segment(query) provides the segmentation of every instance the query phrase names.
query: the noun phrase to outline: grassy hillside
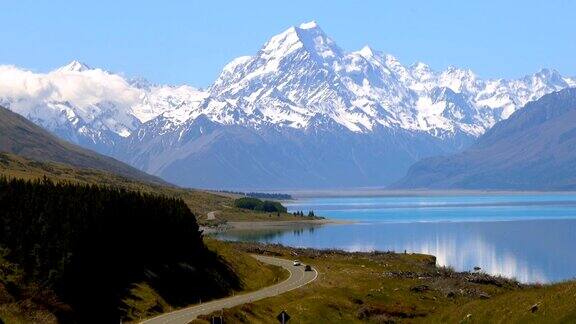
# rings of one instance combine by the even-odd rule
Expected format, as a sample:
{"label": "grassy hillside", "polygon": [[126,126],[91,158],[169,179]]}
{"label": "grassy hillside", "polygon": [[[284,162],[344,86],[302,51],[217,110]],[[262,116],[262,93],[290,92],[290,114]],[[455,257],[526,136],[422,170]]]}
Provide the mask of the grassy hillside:
{"label": "grassy hillside", "polygon": [[[302,220],[284,212],[272,214],[259,211],[247,211],[234,207],[233,201],[238,195],[225,193],[219,194],[196,190],[182,190],[169,184],[157,177],[145,173],[117,160],[80,147],[57,138],[49,132],[34,124],[23,117],[0,106],[0,172],[11,176],[28,179],[40,178],[46,176],[56,181],[71,181],[83,183],[94,183],[168,195],[183,199],[202,224],[218,224],[224,221],[231,220],[239,221],[256,219],[261,220]],[[207,212],[217,211],[215,220],[208,222],[206,218]]]}
{"label": "grassy hillside", "polygon": [[126,177],[148,182],[160,184],[168,184],[161,179],[136,169],[124,163],[114,159],[80,147],[57,138],[49,132],[34,124],[23,117],[0,106],[0,152],[7,152],[38,161],[44,161],[64,163],[75,167],[89,169],[95,169],[114,173]]}
{"label": "grassy hillside", "polygon": [[[12,324],[25,324],[29,323],[44,324],[51,324],[59,322],[53,312],[55,307],[63,307],[66,311],[66,306],[61,304],[49,291],[42,291],[35,285],[22,282],[22,273],[15,264],[8,262],[0,254],[0,321]],[[288,274],[281,268],[261,263],[244,252],[229,244],[206,238],[204,241],[209,250],[219,255],[221,259],[240,279],[240,285],[236,292],[242,292],[256,290],[286,279]],[[125,322],[137,322],[141,319],[172,310],[178,307],[168,302],[146,282],[135,282],[122,301],[122,308],[126,315]],[[7,290],[6,285],[7,281],[18,284],[11,287]]]}
{"label": "grassy hillside", "polygon": [[[456,272],[448,268],[435,267],[435,257],[426,255],[386,253],[349,253],[341,251],[325,251],[309,249],[297,249],[273,245],[237,243],[236,247],[248,252],[272,254],[292,259],[296,256],[306,264],[310,264],[318,270],[320,276],[315,282],[300,289],[275,297],[229,309],[224,312],[225,323],[276,323],[275,316],[282,310],[286,310],[292,318],[291,323],[393,323],[397,322],[418,323],[571,323],[576,321],[576,304],[574,300],[576,292],[576,282],[571,282],[541,287],[522,285],[513,280],[490,276],[482,273]],[[209,315],[194,322],[206,323]],[[537,311],[532,312],[531,306],[539,304]]]}
{"label": "grassy hillside", "polygon": [[[96,184],[170,196],[182,199],[196,216],[200,224],[216,224],[226,220],[243,221],[257,220],[261,221],[272,220],[302,220],[303,218],[284,213],[278,217],[276,213],[270,213],[248,210],[234,207],[234,201],[238,196],[224,193],[215,193],[199,190],[178,188],[140,181],[101,170],[76,168],[62,163],[46,162],[39,162],[12,154],[0,153],[0,175],[25,179],[40,179],[45,176],[56,182],[72,182],[86,184]],[[207,213],[216,210],[216,221],[207,221]]]}
{"label": "grassy hillside", "polygon": [[469,323],[576,323],[576,282],[566,282],[557,284],[538,287],[533,287],[503,294],[487,300],[475,300],[459,307],[451,307],[431,317],[429,323],[444,323],[459,322],[466,318]]}
{"label": "grassy hillside", "polygon": [[[204,242],[208,249],[217,254],[226,265],[237,275],[240,280],[240,284],[238,288],[233,290],[236,292],[244,292],[256,290],[286,279],[289,274],[281,268],[264,264],[232,245],[205,237]],[[175,306],[168,303],[155,291],[150,286],[145,283],[135,283],[129,295],[123,301],[127,309],[128,316],[128,320],[135,321],[161,313],[170,311],[175,309]]]}
{"label": "grassy hillside", "polygon": [[[235,291],[256,289],[282,279],[283,273],[272,267],[264,266],[246,254],[233,251],[213,241],[208,249],[203,241],[195,219],[182,200],[168,197],[100,186],[63,183],[57,184],[47,180],[8,180],[0,178],[0,305],[0,318],[15,320],[27,313],[19,305],[25,300],[39,310],[44,309],[62,321],[107,323],[116,322],[119,318],[134,319],[226,295]],[[16,304],[8,308],[3,304]]]}
{"label": "grassy hillside", "polygon": [[[57,184],[48,180],[32,181],[0,179],[0,247],[7,249],[5,259],[18,265],[23,274],[23,283],[41,285],[43,291],[52,291],[58,300],[70,307],[71,312],[64,312],[59,308],[51,308],[59,318],[83,322],[98,321],[102,323],[108,323],[124,317],[123,312],[119,310],[121,299],[130,285],[135,282],[144,282],[172,305],[186,306],[199,298],[205,299],[223,296],[232,290],[240,287],[239,278],[217,255],[206,249],[195,218],[183,202],[179,199],[93,185]],[[16,282],[6,281],[7,288]]]}

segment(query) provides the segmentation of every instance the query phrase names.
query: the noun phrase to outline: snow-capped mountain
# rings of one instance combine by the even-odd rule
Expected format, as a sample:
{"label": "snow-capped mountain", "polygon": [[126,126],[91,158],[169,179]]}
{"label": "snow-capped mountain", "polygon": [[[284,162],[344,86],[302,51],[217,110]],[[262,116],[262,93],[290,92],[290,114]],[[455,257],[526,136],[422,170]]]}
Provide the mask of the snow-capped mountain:
{"label": "snow-capped mountain", "polygon": [[132,107],[139,103],[141,94],[138,90],[132,87],[120,76],[98,69],[93,69],[82,63],[74,61],[69,64],[46,74],[38,73],[22,70],[12,66],[0,66],[0,104],[26,117],[32,121],[52,131],[65,139],[106,152],[120,140],[130,135],[140,124],[138,120],[132,113]]}
{"label": "snow-capped mountain", "polygon": [[472,146],[463,151],[452,155],[426,158],[412,165],[405,177],[393,185],[396,189],[444,189],[495,190],[576,190],[576,175],[574,165],[576,158],[576,127],[576,88],[568,88],[563,90],[546,95],[539,99],[531,102],[505,120],[497,124],[480,137]]}
{"label": "snow-capped mountain", "polygon": [[142,79],[129,79],[76,61],[48,73],[35,73],[10,66],[0,66],[0,104],[53,131],[61,137],[119,158],[147,171],[182,185],[207,187],[268,188],[367,186],[383,185],[401,177],[411,163],[422,157],[458,151],[499,121],[506,118],[525,104],[551,92],[576,85],[576,79],[562,76],[556,71],[546,69],[517,80],[487,80],[479,78],[470,70],[451,67],[438,73],[422,62],[407,67],[392,56],[366,47],[354,52],[343,51],[314,21],[288,29],[273,37],[253,56],[240,57],[228,63],[210,88],[202,90],[187,86],[168,86],[152,84]]}

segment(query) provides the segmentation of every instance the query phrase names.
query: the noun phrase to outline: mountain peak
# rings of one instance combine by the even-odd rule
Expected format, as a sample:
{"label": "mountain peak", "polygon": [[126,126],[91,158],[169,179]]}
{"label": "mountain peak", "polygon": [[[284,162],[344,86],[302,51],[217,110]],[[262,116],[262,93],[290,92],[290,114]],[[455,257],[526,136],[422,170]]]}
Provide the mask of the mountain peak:
{"label": "mountain peak", "polygon": [[410,66],[410,69],[415,70],[431,70],[430,66],[422,62],[416,62]]}
{"label": "mountain peak", "polygon": [[57,69],[57,71],[62,72],[82,72],[87,70],[91,70],[92,68],[86,64],[81,62],[77,60],[74,60],[69,63],[68,64]]}
{"label": "mountain peak", "polygon": [[264,58],[278,58],[289,54],[298,49],[303,48],[312,54],[319,57],[324,60],[332,60],[338,57],[342,56],[342,51],[331,38],[327,36],[314,20],[302,24],[297,27],[291,27],[279,34],[271,38],[264,46],[261,51]]}
{"label": "mountain peak", "polygon": [[392,67],[396,66],[398,67],[402,67],[402,65],[398,59],[394,56],[390,54],[386,54],[385,57],[385,61],[387,66]]}
{"label": "mountain peak", "polygon": [[317,25],[316,21],[309,21],[311,22],[307,22],[300,24],[299,28],[304,30],[309,29],[319,28],[318,23]]}
{"label": "mountain peak", "polygon": [[141,77],[134,77],[127,80],[129,84],[139,89],[143,89],[148,90],[155,85],[145,78]]}
{"label": "mountain peak", "polygon": [[450,65],[443,73],[443,74],[452,75],[459,77],[466,77],[475,78],[476,76],[474,72],[471,69],[467,68],[461,68]]}
{"label": "mountain peak", "polygon": [[570,79],[563,78],[561,74],[557,70],[548,68],[543,68],[539,70],[539,71],[532,75],[524,78],[526,80],[533,80],[530,82],[542,83],[550,85],[564,87],[565,85],[570,86],[571,84]]}
{"label": "mountain peak", "polygon": [[367,45],[361,49],[357,52],[361,55],[366,58],[369,58],[374,56],[374,52],[372,48]]}
{"label": "mountain peak", "polygon": [[547,78],[558,78],[560,77],[560,73],[557,70],[548,68],[542,68],[534,75],[539,76]]}
{"label": "mountain peak", "polygon": [[430,66],[426,64],[421,62],[418,62],[413,64],[410,68],[411,74],[419,80],[421,81],[425,81],[429,80],[434,77],[433,76],[434,72],[430,67]]}

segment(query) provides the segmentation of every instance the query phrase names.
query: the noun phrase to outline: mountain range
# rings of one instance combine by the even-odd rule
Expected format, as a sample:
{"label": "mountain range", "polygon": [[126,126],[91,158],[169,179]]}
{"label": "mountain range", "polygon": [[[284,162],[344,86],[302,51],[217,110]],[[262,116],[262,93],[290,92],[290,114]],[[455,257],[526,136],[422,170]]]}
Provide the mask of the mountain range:
{"label": "mountain range", "polygon": [[576,190],[576,88],[570,88],[546,95],[536,101],[528,103],[524,108],[515,113],[508,119],[497,124],[477,140],[474,145],[460,153],[444,157],[435,157],[422,160],[411,167],[406,176],[395,184],[395,188],[456,189],[542,190]]}
{"label": "mountain range", "polygon": [[142,170],[179,185],[193,187],[241,189],[280,189],[384,186],[400,179],[414,162],[430,156],[451,154],[465,149],[495,124],[506,119],[521,107],[549,93],[576,86],[576,78],[566,77],[553,70],[545,69],[519,79],[481,79],[470,70],[453,67],[437,72],[422,62],[405,67],[393,56],[366,47],[354,52],[345,52],[313,21],[295,27],[291,27],[267,41],[255,55],[238,58],[227,64],[212,85],[203,90],[188,86],[157,85],[142,79],[132,79],[75,61],[49,73],[36,73],[12,66],[0,66],[0,104],[53,132],[62,138],[126,162]]}
{"label": "mountain range", "polygon": [[[141,171],[110,157],[101,155],[97,153],[59,139],[50,133],[19,115],[0,106],[0,152],[14,154],[34,161],[55,162],[79,168],[86,171],[90,169],[108,172],[126,178],[154,184],[167,184],[158,178]],[[52,170],[46,170],[48,174]],[[7,159],[8,155],[2,158]],[[38,164],[41,168],[44,165]],[[0,161],[2,163],[7,161]]]}

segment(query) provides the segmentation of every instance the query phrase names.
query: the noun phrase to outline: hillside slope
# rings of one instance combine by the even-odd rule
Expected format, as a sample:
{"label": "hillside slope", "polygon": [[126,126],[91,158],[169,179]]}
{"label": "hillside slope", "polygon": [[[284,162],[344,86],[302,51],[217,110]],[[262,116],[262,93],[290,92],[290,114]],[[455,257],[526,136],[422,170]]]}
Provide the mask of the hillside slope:
{"label": "hillside slope", "polygon": [[76,167],[94,169],[110,172],[126,177],[148,182],[160,184],[167,184],[164,181],[156,177],[145,173],[117,160],[80,147],[57,138],[45,130],[29,121],[23,117],[0,106],[0,152],[5,152],[14,154],[38,161],[46,161],[64,163]]}
{"label": "hillside slope", "polygon": [[510,118],[497,124],[477,141],[475,145],[461,153],[446,157],[437,157],[422,160],[411,167],[407,175],[392,187],[400,188],[455,189],[495,189],[518,190],[576,190],[576,88],[569,88],[545,96],[513,114]]}
{"label": "hillside slope", "polygon": [[[65,164],[53,162],[41,162],[10,154],[0,152],[0,177],[15,178],[29,180],[39,180],[45,177],[55,182],[62,183],[71,183],[95,185],[117,188],[177,198],[183,200],[191,211],[196,215],[198,222],[202,225],[215,226],[228,221],[282,221],[309,220],[311,218],[298,216],[288,213],[275,213],[273,218],[269,212],[258,211],[239,208],[234,206],[234,200],[240,196],[229,193],[208,192],[201,190],[182,188],[155,184],[134,179],[99,170],[78,168]],[[216,219],[208,221],[207,216],[211,212],[215,213]]]}
{"label": "hillside slope", "polygon": [[[212,243],[210,249],[205,245],[203,236],[193,215],[181,199],[101,186],[66,183],[54,183],[47,179],[30,181],[0,178],[0,318],[4,318],[5,304],[17,303],[28,298],[54,313],[62,323],[115,323],[120,318],[134,319],[205,300],[227,295],[235,291],[258,288],[280,279],[284,275],[274,268],[261,266],[246,254],[240,255]],[[245,273],[246,266],[253,273],[258,273],[259,279]]]}

